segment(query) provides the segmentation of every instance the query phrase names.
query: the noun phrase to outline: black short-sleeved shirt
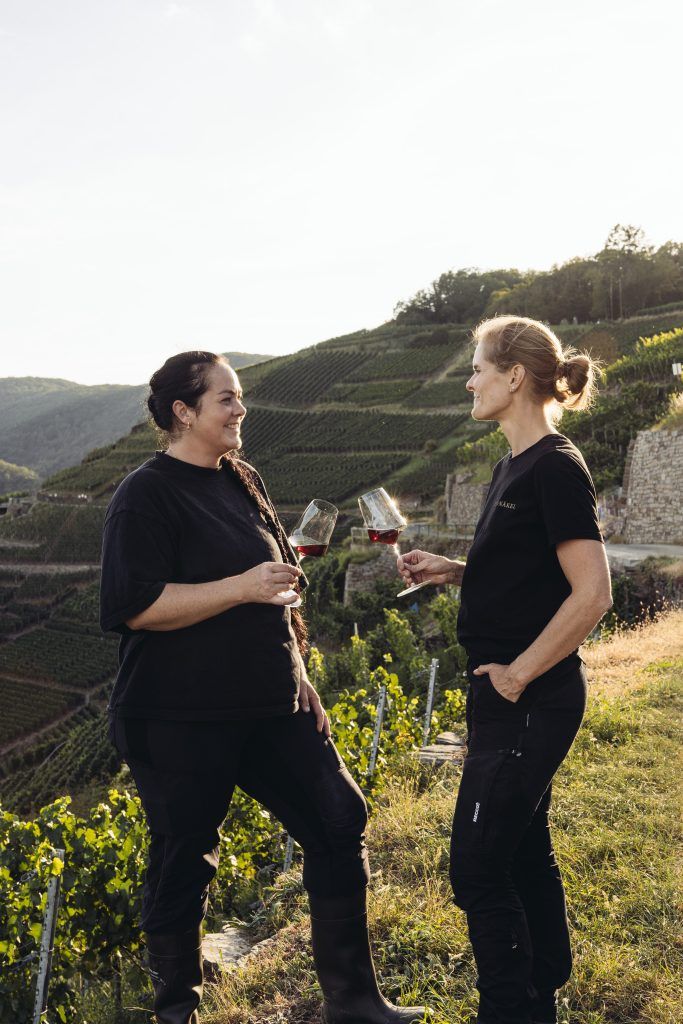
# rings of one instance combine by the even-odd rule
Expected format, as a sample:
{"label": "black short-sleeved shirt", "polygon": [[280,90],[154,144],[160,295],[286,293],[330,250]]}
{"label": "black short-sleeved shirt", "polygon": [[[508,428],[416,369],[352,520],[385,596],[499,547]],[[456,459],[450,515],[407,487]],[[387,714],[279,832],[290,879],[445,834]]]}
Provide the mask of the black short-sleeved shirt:
{"label": "black short-sleeved shirt", "polygon": [[594,486],[579,450],[562,434],[549,434],[513,458],[510,452],[495,465],[487,499],[479,520],[462,579],[461,604],[458,620],[458,637],[471,662],[509,664],[536,639],[572,591],[556,555],[556,544],[569,539],[589,539],[601,541]]}
{"label": "black short-sleeved shirt", "polygon": [[302,664],[287,607],[256,603],[240,605],[191,626],[167,631],[131,630],[124,624],[156,601],[167,583],[198,584],[237,575],[265,561],[283,561],[280,548],[261,516],[255,503],[230,469],[223,465],[218,469],[199,467],[159,452],[122,481],[110,504],[104,521],[100,618],[102,630],[120,632],[119,670],[109,708],[119,716],[201,720],[267,717],[296,712]]}

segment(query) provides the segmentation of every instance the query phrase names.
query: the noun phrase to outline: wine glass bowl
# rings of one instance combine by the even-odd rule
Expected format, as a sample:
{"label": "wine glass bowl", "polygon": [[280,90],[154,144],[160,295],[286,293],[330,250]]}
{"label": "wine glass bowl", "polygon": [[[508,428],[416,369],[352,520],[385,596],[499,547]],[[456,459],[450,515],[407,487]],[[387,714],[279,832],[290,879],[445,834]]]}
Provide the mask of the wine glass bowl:
{"label": "wine glass bowl", "polygon": [[383,488],[378,488],[362,494],[358,500],[361,513],[368,532],[369,539],[373,542],[395,545],[400,532],[408,523],[400,512],[395,502]]}
{"label": "wine glass bowl", "polygon": [[309,504],[293,529],[288,539],[292,548],[296,550],[300,558],[309,557],[321,557],[326,554],[337,519],[338,511],[334,505],[321,499],[313,499]]}
{"label": "wine glass bowl", "polygon": [[[308,505],[294,527],[288,538],[289,545],[298,553],[298,563],[305,557],[321,557],[327,552],[338,514],[337,508],[332,504],[321,499],[313,499]],[[302,601],[299,595],[297,600],[289,604],[290,609],[300,607]],[[292,589],[282,592],[283,596],[291,597],[296,592]]]}
{"label": "wine glass bowl", "polygon": [[[407,524],[396,503],[383,488],[377,488],[360,496],[358,500],[361,513],[371,542],[392,545],[398,558],[399,552],[397,541],[400,533]],[[396,596],[402,596],[420,589],[427,584],[423,582],[415,584],[404,589]]]}

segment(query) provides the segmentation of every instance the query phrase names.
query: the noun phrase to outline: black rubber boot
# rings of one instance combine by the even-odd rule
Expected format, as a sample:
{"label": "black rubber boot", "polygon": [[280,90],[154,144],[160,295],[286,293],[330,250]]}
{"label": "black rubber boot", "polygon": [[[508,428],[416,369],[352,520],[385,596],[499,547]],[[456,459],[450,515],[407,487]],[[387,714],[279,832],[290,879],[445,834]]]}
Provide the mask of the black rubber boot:
{"label": "black rubber boot", "polygon": [[147,934],[147,942],[149,971],[154,989],[154,1009],[158,1024],[199,1024],[197,1009],[203,992],[203,969],[200,925],[182,933],[170,934]]}
{"label": "black rubber boot", "polygon": [[323,1014],[326,1024],[407,1024],[423,1019],[425,1007],[398,1007],[388,1002],[379,991],[373,964],[368,935],[366,907],[366,890],[351,896],[325,899],[309,894],[313,954],[318,978],[324,997]]}

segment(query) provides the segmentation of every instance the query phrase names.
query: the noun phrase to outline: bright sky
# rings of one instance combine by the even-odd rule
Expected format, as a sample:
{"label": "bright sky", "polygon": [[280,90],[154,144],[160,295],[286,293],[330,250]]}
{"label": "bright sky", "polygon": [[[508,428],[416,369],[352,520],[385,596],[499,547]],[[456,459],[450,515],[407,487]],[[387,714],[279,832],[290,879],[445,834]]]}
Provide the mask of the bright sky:
{"label": "bright sky", "polygon": [[2,0],[0,7],[0,375],[60,376],[85,383],[141,383],[170,354],[191,347],[279,354],[389,319],[394,306],[449,268],[511,266],[540,268],[598,250],[615,222],[638,224],[653,244],[683,237],[680,45],[683,15],[676,0],[340,0]]}

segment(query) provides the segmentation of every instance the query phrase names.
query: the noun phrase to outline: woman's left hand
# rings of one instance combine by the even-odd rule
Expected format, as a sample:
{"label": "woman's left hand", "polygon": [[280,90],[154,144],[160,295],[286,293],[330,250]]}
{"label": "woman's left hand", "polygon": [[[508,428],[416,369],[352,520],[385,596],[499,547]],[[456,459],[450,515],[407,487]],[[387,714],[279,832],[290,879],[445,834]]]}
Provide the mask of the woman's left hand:
{"label": "woman's left hand", "polygon": [[478,676],[488,674],[494,689],[505,699],[513,703],[518,701],[525,688],[518,683],[513,677],[510,665],[504,665],[493,663],[478,666],[472,673]]}
{"label": "woman's left hand", "polygon": [[330,737],[331,733],[329,721],[326,713],[323,707],[317,692],[311,683],[306,679],[302,681],[299,696],[299,702],[301,709],[305,712],[313,711],[316,720],[317,732],[323,732],[326,737]]}

